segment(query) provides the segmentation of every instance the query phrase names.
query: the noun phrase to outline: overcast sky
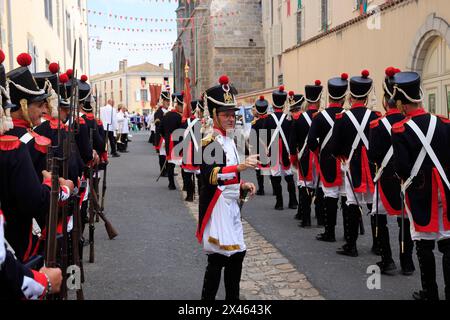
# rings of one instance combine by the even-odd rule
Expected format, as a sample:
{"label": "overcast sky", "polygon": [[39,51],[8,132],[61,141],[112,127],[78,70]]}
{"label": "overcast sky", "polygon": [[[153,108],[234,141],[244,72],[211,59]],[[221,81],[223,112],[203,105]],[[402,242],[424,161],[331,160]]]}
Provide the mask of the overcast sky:
{"label": "overcast sky", "polygon": [[[88,0],[88,9],[99,12],[106,13],[108,15],[88,14],[89,24],[98,26],[95,28],[89,28],[90,37],[96,40],[89,40],[90,62],[90,71],[91,75],[113,71],[117,71],[119,65],[119,61],[123,59],[128,59],[128,66],[149,62],[157,65],[163,62],[167,69],[172,59],[172,53],[170,49],[159,50],[130,52],[128,47],[109,44],[108,42],[119,42],[137,44],[137,48],[143,48],[141,44],[152,44],[173,43],[176,39],[176,22],[158,22],[126,20],[115,19],[114,15],[153,19],[158,18],[176,18],[176,13],[177,3],[172,0],[170,3],[153,0]],[[110,27],[133,28],[146,29],[146,32],[129,32],[104,30],[105,26]],[[149,30],[154,28],[163,29],[172,29],[170,33],[149,32]],[[95,45],[97,39],[102,40],[102,46],[101,50],[96,50]],[[113,14],[113,17],[109,17],[109,14]]]}

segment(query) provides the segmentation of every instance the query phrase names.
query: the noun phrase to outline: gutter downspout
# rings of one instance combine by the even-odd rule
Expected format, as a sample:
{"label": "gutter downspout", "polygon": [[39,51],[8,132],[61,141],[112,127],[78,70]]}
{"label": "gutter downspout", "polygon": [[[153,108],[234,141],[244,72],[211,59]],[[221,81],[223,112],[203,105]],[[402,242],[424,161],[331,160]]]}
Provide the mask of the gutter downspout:
{"label": "gutter downspout", "polygon": [[8,42],[9,60],[9,64],[10,70],[14,70],[14,54],[13,41],[12,22],[12,13],[11,0],[7,0],[7,14],[8,34]]}

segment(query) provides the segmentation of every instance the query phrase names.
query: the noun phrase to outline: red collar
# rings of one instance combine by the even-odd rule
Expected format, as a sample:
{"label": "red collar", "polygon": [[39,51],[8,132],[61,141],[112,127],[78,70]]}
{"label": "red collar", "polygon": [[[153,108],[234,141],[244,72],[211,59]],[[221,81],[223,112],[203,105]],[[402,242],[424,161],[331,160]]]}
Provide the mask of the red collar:
{"label": "red collar", "polygon": [[308,106],[307,110],[310,111],[308,110],[318,111],[319,109],[319,107],[315,105],[310,105],[311,106]]}
{"label": "red collar", "polygon": [[29,122],[25,120],[21,119],[13,119],[13,121],[14,127],[27,128],[25,129],[31,128],[31,126]]}
{"label": "red collar", "polygon": [[328,107],[331,108],[342,108],[342,105],[339,103],[330,103]]}
{"label": "red collar", "polygon": [[44,118],[44,119],[49,121],[53,120],[53,117],[47,114],[43,114],[42,118]]}
{"label": "red collar", "polygon": [[256,118],[260,119],[263,119],[268,118],[268,114],[262,114],[264,115],[260,115]]}
{"label": "red collar", "polygon": [[292,118],[295,120],[298,120],[300,117],[302,113],[303,112],[299,111],[297,112],[296,112],[292,114]]}
{"label": "red collar", "polygon": [[219,128],[215,126],[214,127],[214,131],[219,134],[225,137],[227,135],[225,130],[221,129],[223,128]]}
{"label": "red collar", "polygon": [[423,108],[419,108],[414,110],[410,112],[409,112],[406,114],[407,116],[412,118],[413,117],[419,116],[424,114],[428,114],[427,113]]}
{"label": "red collar", "polygon": [[390,108],[392,109],[388,109],[385,115],[386,116],[394,114],[401,114],[401,111],[399,109],[395,108]]}
{"label": "red collar", "polygon": [[275,108],[274,111],[276,113],[282,113],[285,111],[281,108],[282,109]]}
{"label": "red collar", "polygon": [[354,103],[351,107],[351,109],[358,108],[364,108],[366,107],[365,103]]}

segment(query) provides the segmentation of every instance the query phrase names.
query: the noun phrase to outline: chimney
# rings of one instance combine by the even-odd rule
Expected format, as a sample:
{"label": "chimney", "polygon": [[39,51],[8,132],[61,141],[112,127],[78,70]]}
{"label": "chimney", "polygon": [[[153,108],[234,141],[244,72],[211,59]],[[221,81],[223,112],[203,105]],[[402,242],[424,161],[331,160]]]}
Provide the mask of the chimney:
{"label": "chimney", "polygon": [[125,60],[121,60],[119,63],[119,70],[123,72],[125,72],[126,71],[128,62],[127,59],[123,59]]}

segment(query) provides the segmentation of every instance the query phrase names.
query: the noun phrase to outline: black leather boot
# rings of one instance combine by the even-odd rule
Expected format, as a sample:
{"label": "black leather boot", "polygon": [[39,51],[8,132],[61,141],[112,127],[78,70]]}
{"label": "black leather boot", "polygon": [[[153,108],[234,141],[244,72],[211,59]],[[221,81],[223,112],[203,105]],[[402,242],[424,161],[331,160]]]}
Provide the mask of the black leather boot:
{"label": "black leather boot", "polygon": [[347,199],[346,197],[341,197],[341,208],[343,219],[343,223],[344,239],[347,243],[348,241],[348,232],[349,228],[348,211],[348,207],[346,203]]}
{"label": "black leather boot", "polygon": [[258,185],[258,190],[256,194],[259,196],[263,196],[265,195],[264,184],[264,176],[262,175],[260,170],[256,170],[257,181]]}
{"label": "black leather boot", "polygon": [[338,199],[332,198],[323,198],[325,210],[324,216],[325,232],[317,237],[318,241],[332,242],[336,242],[335,234],[335,230],[337,215]]}
{"label": "black leather boot", "polygon": [[417,248],[417,255],[419,262],[421,274],[421,278],[422,286],[423,290],[413,293],[413,298],[417,300],[439,300],[438,287],[436,281],[436,268],[434,252],[433,251],[435,247],[435,241],[431,240],[421,240],[416,242]]}
{"label": "black leather boot", "polygon": [[318,189],[314,191],[314,198],[315,212],[318,226],[325,226],[326,205],[325,202],[323,190],[319,187]]}
{"label": "black leather boot", "polygon": [[346,244],[340,249],[336,252],[339,254],[352,257],[357,257],[358,255],[357,247],[356,245],[359,232],[359,228],[360,210],[357,205],[349,205],[348,208],[348,240]]}
{"label": "black leather boot", "polygon": [[278,211],[284,210],[283,201],[282,189],[281,184],[281,177],[271,177],[272,185],[275,193],[276,199],[275,210],[280,210]]}
{"label": "black leather boot", "polygon": [[302,228],[307,228],[311,227],[311,205],[312,197],[311,190],[307,188],[301,188],[300,191],[302,195],[302,199],[300,205],[303,206],[302,210],[303,214],[301,225]]}
{"label": "black leather boot", "polygon": [[444,277],[445,289],[445,299],[450,302],[450,239],[446,239],[438,242],[438,246],[439,250],[443,255],[442,264]]}
{"label": "black leather boot", "polygon": [[387,224],[387,215],[378,215],[377,219],[378,225],[378,231],[376,236],[377,246],[379,247],[382,260],[377,264],[380,268],[382,274],[394,275],[397,269],[396,265],[392,258],[392,249],[391,251],[389,232]]}
{"label": "black leather boot", "polygon": [[404,239],[404,251],[402,254],[402,220],[399,216],[397,219],[399,230],[399,236],[398,240],[400,251],[400,263],[403,275],[408,276],[413,275],[415,271],[415,266],[413,260],[413,255],[414,243],[411,237],[410,228],[410,223],[407,217],[404,220],[404,234],[405,232]]}
{"label": "black leather boot", "polygon": [[287,183],[289,195],[289,208],[295,210],[298,208],[298,204],[297,200],[296,189],[294,179],[292,175],[290,176],[286,176],[285,179]]}

